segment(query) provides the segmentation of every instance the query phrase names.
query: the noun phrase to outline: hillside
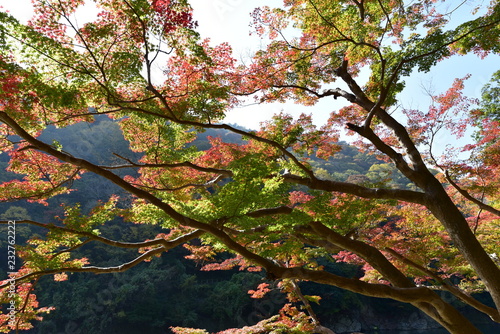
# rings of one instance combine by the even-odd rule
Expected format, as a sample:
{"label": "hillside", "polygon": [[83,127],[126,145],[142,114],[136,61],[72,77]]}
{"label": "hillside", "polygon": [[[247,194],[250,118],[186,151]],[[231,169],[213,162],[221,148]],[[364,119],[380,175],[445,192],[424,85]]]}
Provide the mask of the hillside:
{"label": "hillside", "polygon": [[[276,290],[264,299],[251,299],[247,291],[266,281],[264,274],[236,271],[198,271],[202,265],[184,258],[190,253],[182,247],[124,273],[95,276],[87,274],[72,274],[66,282],[56,282],[45,276],[39,283],[38,297],[41,304],[54,306],[57,311],[51,313],[29,333],[54,333],[165,333],[165,329],[171,326],[202,327],[214,331],[237,326],[251,325],[276,313],[284,302],[284,296]],[[303,290],[317,293],[319,288],[326,297],[315,308],[320,318],[338,331],[352,331],[364,328],[384,328],[425,329],[433,323],[412,308],[393,301],[378,300],[342,291],[336,288],[303,283]],[[140,156],[130,150],[117,124],[105,117],[98,117],[94,123],[73,125],[62,129],[48,127],[40,137],[47,143],[55,143],[76,157],[81,157],[98,164],[109,165],[122,162],[119,156],[135,160]],[[79,203],[82,212],[87,212],[100,201],[106,201],[113,193],[124,197],[122,205],[127,205],[127,198],[120,188],[89,173],[69,186],[75,191],[51,199],[49,207],[20,200],[15,203],[0,203],[0,218],[5,219],[30,219],[51,223],[54,217],[63,214],[62,205]],[[310,156],[310,164],[321,178],[363,183],[371,185],[388,184],[399,187],[407,187],[408,181],[397,173],[394,168],[370,155],[361,153],[346,143],[341,143],[342,150],[326,162]],[[114,240],[137,241],[152,238],[163,230],[157,225],[136,225],[117,218],[100,229],[101,235]],[[91,259],[97,266],[112,266],[134,259],[135,250],[118,249],[90,243],[80,248],[77,254]],[[241,137],[227,131],[207,130],[192,143],[201,151],[209,148],[207,137],[220,137],[227,142],[241,143]],[[352,265],[334,263],[327,258],[322,257],[317,260],[336,274],[351,277],[359,275],[359,268]],[[18,225],[18,242],[20,246],[31,234],[44,234],[44,230]],[[0,180],[8,180],[19,176],[5,171],[7,158],[0,156]],[[388,315],[380,311],[389,308],[396,310],[399,319],[413,319],[405,324],[394,322],[394,314]],[[2,273],[8,270],[2,261]],[[2,252],[5,248],[0,241]]]}

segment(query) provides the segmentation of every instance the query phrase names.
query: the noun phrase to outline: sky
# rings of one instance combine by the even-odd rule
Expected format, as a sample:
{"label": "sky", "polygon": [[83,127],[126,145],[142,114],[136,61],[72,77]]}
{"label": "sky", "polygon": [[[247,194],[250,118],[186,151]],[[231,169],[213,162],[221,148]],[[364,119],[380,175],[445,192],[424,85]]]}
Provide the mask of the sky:
{"label": "sky", "polygon": [[[199,30],[203,38],[210,38],[213,45],[228,42],[233,47],[235,59],[247,58],[250,53],[256,51],[262,43],[256,35],[250,35],[251,29],[249,25],[251,21],[250,13],[257,7],[266,5],[270,6],[283,4],[281,0],[190,0],[194,10],[194,18],[199,24]],[[283,111],[297,116],[304,112],[311,113],[312,109],[290,103],[282,104],[267,104],[258,106],[249,101],[249,103],[230,112],[224,122],[236,124],[252,129],[258,129],[261,122],[269,119],[272,115]],[[32,15],[31,0],[0,0],[0,6],[25,23]],[[313,117],[318,124],[325,122],[330,112],[346,104],[332,99],[332,101],[320,101],[321,112],[315,112]],[[93,15],[93,11],[89,8],[88,12]],[[333,103],[337,107],[331,106]]]}
{"label": "sky", "polygon": [[[199,31],[203,37],[210,37],[213,44],[228,42],[233,47],[234,57],[238,59],[247,57],[252,52],[257,50],[262,43],[256,35],[250,35],[250,14],[255,7],[267,5],[272,6],[279,6],[283,0],[190,0],[194,10],[194,18],[199,22]],[[472,73],[471,77],[466,83],[466,94],[470,97],[479,98],[481,94],[481,89],[489,80],[492,73],[500,68],[500,57],[489,57],[483,61],[472,55],[462,57],[455,57],[441,62],[429,73],[413,73],[411,77],[406,79],[407,87],[400,95],[400,101],[405,108],[427,108],[430,99],[424,91],[429,90],[439,93],[443,92],[450,87],[454,79]],[[249,103],[230,112],[224,122],[235,123],[248,128],[256,129],[262,121],[269,119],[274,114],[282,111],[297,116],[301,113],[312,114],[314,122],[319,125],[324,124],[331,112],[345,106],[345,102],[328,98],[322,100],[313,107],[306,107],[292,103],[256,105]],[[27,20],[31,14],[31,0],[0,0],[0,5],[22,20]],[[458,24],[469,12],[473,7],[466,5],[460,8]]]}

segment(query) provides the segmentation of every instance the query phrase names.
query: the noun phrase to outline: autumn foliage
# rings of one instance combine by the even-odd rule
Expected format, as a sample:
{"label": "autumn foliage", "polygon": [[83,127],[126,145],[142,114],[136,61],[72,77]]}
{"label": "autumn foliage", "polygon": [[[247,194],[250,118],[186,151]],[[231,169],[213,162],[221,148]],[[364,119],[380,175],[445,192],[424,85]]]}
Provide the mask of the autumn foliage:
{"label": "autumn foliage", "polygon": [[[199,37],[191,6],[186,0],[96,0],[98,16],[84,23],[75,19],[85,1],[34,0],[35,15],[26,26],[5,12],[0,13],[0,148],[9,158],[8,170],[20,178],[0,184],[0,201],[26,200],[46,204],[48,199],[73,190],[71,184],[84,173],[93,173],[122,188],[128,194],[125,199],[115,196],[86,213],[76,205],[64,207],[64,214],[44,222],[26,220],[15,222],[43,227],[48,233],[33,238],[16,250],[22,263],[12,276],[16,284],[15,304],[17,312],[15,325],[4,314],[0,319],[0,332],[31,328],[50,308],[39,308],[36,298],[36,283],[46,275],[62,281],[74,272],[109,273],[124,271],[176,247],[185,247],[204,270],[239,269],[264,272],[288,298],[280,313],[249,328],[227,330],[222,333],[265,333],[273,330],[300,333],[327,332],[314,312],[314,303],[321,303],[320,296],[304,296],[300,290],[301,280],[331,285],[368,296],[390,298],[414,305],[452,333],[481,333],[435,290],[446,291],[500,323],[499,214],[500,122],[480,108],[480,101],[469,98],[463,93],[468,77],[456,79],[448,91],[432,95],[430,107],[424,110],[405,108],[399,94],[413,71],[433,71],[436,63],[453,56],[473,53],[481,57],[499,53],[500,5],[497,1],[475,7],[470,19],[450,28],[448,24],[453,12],[448,1],[332,1],[286,0],[281,8],[258,8],[252,13],[253,29],[269,43],[245,62],[239,62],[228,44],[215,45]],[[107,115],[118,123],[131,149],[142,157],[116,155],[118,164],[101,165],[71,154],[57,143],[46,143],[38,138],[47,125],[62,127],[81,122],[92,122],[95,115]],[[409,180],[407,187],[395,188],[387,175],[374,182],[352,176],[347,182],[318,176],[311,159],[326,159],[340,152],[339,139],[346,130],[361,151],[378,156]],[[223,123],[226,115],[249,101],[260,104],[291,101],[314,109],[319,100],[343,100],[347,105],[332,112],[326,124],[317,125],[307,113],[295,118],[285,113],[272,116],[257,131],[248,131]],[[87,258],[75,257],[73,251],[90,242],[137,250],[137,258],[114,268],[94,266]],[[99,232],[99,227],[117,217],[123,221],[157,225],[165,231],[152,239],[139,242],[112,240]],[[475,128],[477,140],[441,156],[435,145],[439,134],[462,137]],[[199,150],[192,143],[205,129],[222,129],[242,136],[243,144],[227,143],[221,138],[209,138],[209,149]],[[347,262],[362,267],[362,277],[343,277],[328,271],[320,261]],[[261,298],[272,290],[266,282],[249,291],[252,298]],[[482,304],[471,293],[487,290],[494,306]],[[9,304],[9,280],[3,280],[1,302]],[[207,333],[201,329],[171,328],[176,333]]]}

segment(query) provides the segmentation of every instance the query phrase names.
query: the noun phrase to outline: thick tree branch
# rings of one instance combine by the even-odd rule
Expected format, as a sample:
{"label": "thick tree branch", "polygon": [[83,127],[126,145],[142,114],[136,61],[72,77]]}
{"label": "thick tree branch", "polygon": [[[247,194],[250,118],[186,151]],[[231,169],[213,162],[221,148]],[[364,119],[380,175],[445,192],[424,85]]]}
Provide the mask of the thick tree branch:
{"label": "thick tree branch", "polygon": [[355,279],[343,277],[324,271],[316,271],[307,269],[300,267],[284,268],[274,264],[265,268],[276,278],[283,278],[307,280],[319,283],[336,286],[350,291],[373,297],[388,298],[405,302],[421,302],[431,300],[435,300],[437,296],[434,292],[424,287],[399,288],[387,285],[374,284],[368,283]]}
{"label": "thick tree branch", "polygon": [[299,267],[286,268],[257,254],[251,252],[243,246],[238,244],[226,235],[226,237],[219,237],[229,248],[239,253],[256,264],[265,268],[268,273],[268,277],[274,279],[295,279],[306,280],[336,286],[354,292],[373,297],[390,298],[401,301],[408,302],[422,302],[431,300],[435,301],[440,298],[432,291],[424,287],[414,287],[402,288],[385,285],[367,283],[356,279],[343,277],[324,271],[319,271],[307,269]]}
{"label": "thick tree branch", "polygon": [[[353,279],[342,277],[323,271],[316,271],[307,269],[300,267],[288,268],[284,268],[276,263],[253,252],[244,246],[239,244],[221,230],[216,230],[211,233],[215,236],[229,248],[255,264],[265,268],[270,279],[288,278],[293,279],[308,280],[320,283],[331,285],[354,292],[374,297],[389,298],[413,304],[417,306],[446,328],[453,332],[464,334],[480,334],[480,332],[462,315],[450,305],[446,303],[434,292],[427,288],[417,287],[406,287],[402,288],[378,284],[372,284]],[[460,326],[453,325],[455,319],[461,319]]]}
{"label": "thick tree branch", "polygon": [[413,180],[418,179],[418,175],[406,162],[401,154],[397,152],[378,137],[374,132],[369,126],[365,126],[361,127],[350,123],[347,124],[348,129],[352,130],[370,141],[379,151],[387,155],[394,162],[396,166],[408,179]]}
{"label": "thick tree branch", "polygon": [[[398,139],[405,148],[412,163],[413,167],[416,171],[428,171],[422,158],[420,153],[405,128],[384,110],[380,107],[374,107],[377,105],[367,97],[362,89],[352,77],[347,70],[348,63],[345,59],[341,66],[336,70],[336,74],[348,85],[350,90],[356,97],[354,103],[360,106],[368,112],[372,111],[374,113],[392,130]],[[425,186],[425,182],[418,182],[417,185],[421,186]]]}
{"label": "thick tree branch", "polygon": [[333,244],[352,252],[360,256],[371,265],[389,281],[395,286],[400,287],[414,287],[415,285],[400,271],[376,248],[358,240],[354,240],[344,236],[334,231],[318,221],[310,222],[310,225],[315,233]]}
{"label": "thick tree branch", "polygon": [[[310,226],[316,235],[335,246],[340,247],[356,254],[365,260],[379,272],[386,279],[396,287],[407,288],[415,287],[415,284],[389,261],[378,249],[361,241],[351,239],[341,235],[319,222],[315,221],[310,223]],[[475,306],[480,306],[480,310],[493,317],[496,311],[496,310],[485,306],[478,302],[475,302]],[[415,305],[422,309],[434,308],[433,306],[420,303],[416,303]],[[438,314],[443,311],[439,308],[434,309]],[[332,248],[330,245],[328,248]]]}
{"label": "thick tree branch", "polygon": [[[315,271],[303,268],[296,267],[292,268],[283,268],[272,263],[272,267],[266,267],[266,269],[274,279],[284,278],[306,280],[324,284],[331,285],[353,292],[373,297],[388,298],[420,306],[425,312],[437,321],[451,332],[462,334],[482,334],[466,318],[450,305],[446,303],[433,291],[425,287],[418,287],[402,288],[379,284],[373,284],[339,276],[323,271]],[[460,326],[454,325],[457,319],[461,319]]]}
{"label": "thick tree branch", "polygon": [[334,88],[336,89],[329,89],[325,90],[322,94],[318,94],[318,98],[319,97],[333,96],[335,100],[339,97],[343,97],[344,98],[348,101],[352,103],[356,102],[356,96],[343,90],[339,88]]}
{"label": "thick tree branch", "polygon": [[497,310],[486,305],[480,302],[474,298],[467,294],[462,291],[453,285],[449,284],[436,273],[420,265],[400,254],[394,250],[390,248],[385,248],[385,252],[386,251],[402,262],[418,270],[432,278],[441,285],[443,289],[451,293],[465,303],[486,314],[494,321],[500,323],[500,315]]}
{"label": "thick tree branch", "polygon": [[424,193],[415,191],[399,189],[368,188],[352,183],[320,179],[316,178],[312,179],[290,174],[284,174],[282,176],[285,182],[289,182],[307,186],[311,189],[322,190],[332,192],[339,192],[351,194],[364,198],[381,199],[392,199],[425,205],[426,203],[426,197]]}
{"label": "thick tree branch", "polygon": [[[497,307],[500,307],[500,286],[497,279],[500,275],[500,270],[473,234],[461,211],[450,198],[441,184],[427,168],[420,153],[405,127],[380,107],[377,111],[378,118],[392,131],[406,151],[415,173],[407,176],[412,181],[426,193],[422,195],[426,200],[424,204],[441,223],[446,229],[456,246],[476,271],[488,288]],[[346,82],[356,97],[355,103],[369,112],[374,105],[365,95],[362,90],[347,71],[347,63],[345,60],[341,67],[337,70],[337,74]],[[409,202],[417,202],[410,200]]]}

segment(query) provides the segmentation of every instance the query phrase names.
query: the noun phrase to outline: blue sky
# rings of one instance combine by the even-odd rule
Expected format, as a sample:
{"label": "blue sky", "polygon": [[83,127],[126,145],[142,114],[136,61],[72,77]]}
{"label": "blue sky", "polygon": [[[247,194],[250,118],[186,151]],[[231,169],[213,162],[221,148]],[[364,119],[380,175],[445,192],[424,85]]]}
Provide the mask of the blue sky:
{"label": "blue sky", "polygon": [[[255,51],[261,43],[256,36],[249,36],[250,29],[249,24],[251,22],[250,13],[255,7],[264,5],[275,6],[282,4],[282,0],[252,0],[191,0],[195,13],[195,19],[199,21],[200,31],[204,37],[210,37],[214,43],[229,42],[233,47],[236,58],[241,56],[245,57],[250,51]],[[482,60],[473,55],[466,56],[455,56],[441,62],[429,73],[412,73],[411,77],[405,79],[407,88],[400,95],[403,107],[426,108],[430,101],[425,91],[429,89],[438,94],[447,90],[455,79],[471,74],[470,78],[466,83],[465,93],[470,97],[480,98],[481,89],[490,79],[492,73],[500,68],[500,57],[494,56]],[[327,99],[310,108],[291,103],[242,107],[234,111],[228,116],[227,121],[238,123],[247,127],[256,128],[260,121],[267,119],[274,113],[282,111],[297,115],[303,112],[312,113],[315,120],[318,124],[324,123],[330,112],[341,107],[346,104],[339,100]],[[469,16],[473,6],[469,4],[463,4],[454,14],[455,19],[451,24],[456,25],[464,21]]]}

